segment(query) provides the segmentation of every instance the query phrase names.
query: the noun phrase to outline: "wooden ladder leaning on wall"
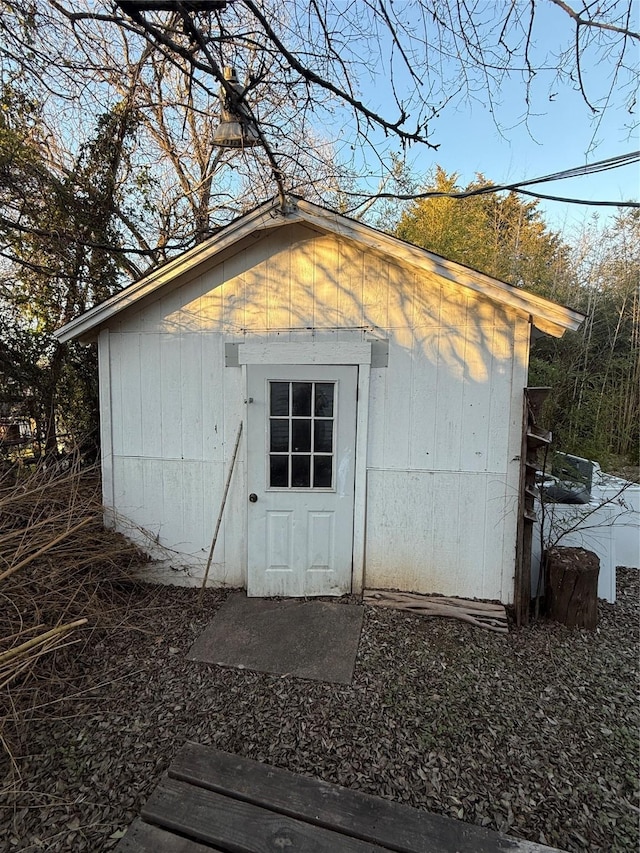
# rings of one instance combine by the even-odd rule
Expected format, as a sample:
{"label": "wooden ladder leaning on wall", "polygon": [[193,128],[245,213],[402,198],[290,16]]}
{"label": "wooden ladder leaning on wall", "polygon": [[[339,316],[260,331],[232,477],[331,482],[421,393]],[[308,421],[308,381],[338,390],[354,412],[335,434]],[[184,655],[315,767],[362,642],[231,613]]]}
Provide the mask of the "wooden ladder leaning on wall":
{"label": "wooden ladder leaning on wall", "polygon": [[541,447],[549,445],[552,439],[552,434],[537,425],[543,404],[551,389],[547,387],[524,388],[520,479],[519,492],[514,603],[516,623],[518,627],[528,624],[531,604],[531,567],[533,526],[537,519],[534,507],[536,492],[535,476],[538,468],[537,459],[537,452]]}

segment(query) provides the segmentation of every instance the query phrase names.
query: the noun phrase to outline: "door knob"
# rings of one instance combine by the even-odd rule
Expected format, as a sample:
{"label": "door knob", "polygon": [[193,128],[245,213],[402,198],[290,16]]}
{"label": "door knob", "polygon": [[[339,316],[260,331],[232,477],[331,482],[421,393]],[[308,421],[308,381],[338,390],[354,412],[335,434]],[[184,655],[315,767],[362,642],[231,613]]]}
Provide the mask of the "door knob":
{"label": "door knob", "polygon": [[257,502],[258,498],[256,494],[255,493],[251,493],[249,496],[249,501],[253,503]]}

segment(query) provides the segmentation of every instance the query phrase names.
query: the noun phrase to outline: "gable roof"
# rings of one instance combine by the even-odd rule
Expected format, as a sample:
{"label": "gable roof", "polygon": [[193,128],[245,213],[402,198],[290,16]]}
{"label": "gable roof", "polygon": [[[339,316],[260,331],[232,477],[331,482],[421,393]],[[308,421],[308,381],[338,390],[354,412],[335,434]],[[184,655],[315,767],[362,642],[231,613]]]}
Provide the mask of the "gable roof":
{"label": "gable roof", "polygon": [[98,328],[118,314],[201,264],[211,261],[244,238],[262,236],[270,230],[296,223],[304,224],[316,231],[334,234],[421,270],[438,275],[458,285],[483,294],[490,299],[528,314],[533,324],[543,332],[559,337],[568,329],[576,330],[584,318],[580,313],[491,277],[460,263],[454,262],[361,223],[301,199],[294,199],[284,212],[275,198],[225,226],[214,236],[158,268],[57,330],[54,336],[62,343],[78,339],[90,340],[95,338]]}

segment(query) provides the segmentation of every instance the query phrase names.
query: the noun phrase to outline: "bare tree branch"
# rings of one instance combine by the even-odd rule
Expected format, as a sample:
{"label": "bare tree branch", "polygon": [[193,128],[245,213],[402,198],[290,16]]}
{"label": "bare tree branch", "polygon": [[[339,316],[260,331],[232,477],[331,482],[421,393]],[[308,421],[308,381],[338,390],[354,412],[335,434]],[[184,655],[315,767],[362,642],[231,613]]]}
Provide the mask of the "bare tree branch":
{"label": "bare tree branch", "polygon": [[[605,31],[617,33],[631,39],[640,40],[640,33],[633,31],[627,26],[622,27],[608,22],[596,20],[595,18],[584,18],[567,3],[562,0],[551,0],[549,1],[558,7],[574,20],[578,28],[581,26],[594,29],[600,29]],[[631,5],[629,5],[628,12],[631,12]]]}

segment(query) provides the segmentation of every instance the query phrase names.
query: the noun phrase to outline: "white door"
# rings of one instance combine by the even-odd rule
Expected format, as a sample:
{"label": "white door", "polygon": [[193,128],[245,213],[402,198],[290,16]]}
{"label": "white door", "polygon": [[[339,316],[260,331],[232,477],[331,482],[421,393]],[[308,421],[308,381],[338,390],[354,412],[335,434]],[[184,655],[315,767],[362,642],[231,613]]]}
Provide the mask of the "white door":
{"label": "white door", "polygon": [[340,595],[351,591],[353,532],[357,370],[356,366],[248,365],[247,448],[248,472],[248,595],[258,597]]}

